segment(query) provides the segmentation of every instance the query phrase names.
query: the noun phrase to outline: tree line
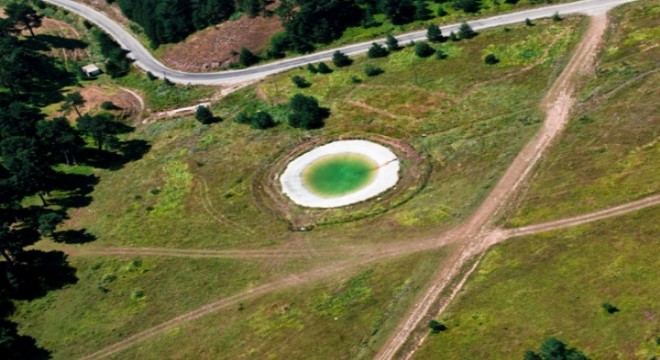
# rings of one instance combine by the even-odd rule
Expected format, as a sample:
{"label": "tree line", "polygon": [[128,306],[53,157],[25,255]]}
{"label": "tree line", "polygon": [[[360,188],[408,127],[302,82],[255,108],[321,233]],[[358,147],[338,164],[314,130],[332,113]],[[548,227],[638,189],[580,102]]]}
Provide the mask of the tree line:
{"label": "tree line", "polygon": [[[377,14],[382,14],[395,25],[400,25],[446,15],[443,4],[437,14],[433,14],[429,8],[431,1],[423,0],[282,0],[276,8],[269,10],[270,0],[108,0],[109,3],[117,2],[123,13],[141,26],[154,47],[167,43],[179,42],[195,31],[223,22],[240,13],[244,13],[252,17],[260,15],[270,16],[274,13],[279,16],[285,29],[283,33],[273,36],[268,56],[276,58],[284,56],[285,51],[291,50],[302,53],[312,51],[316,45],[329,43],[339,38],[348,27],[361,26],[365,28],[380,25],[373,16]],[[470,13],[478,12],[484,6],[480,0],[432,0],[436,3],[446,3],[454,9]],[[552,2],[552,0],[528,0],[533,3]],[[508,3],[517,3],[519,0],[496,0]]]}
{"label": "tree line", "polygon": [[[48,351],[37,346],[33,338],[18,334],[17,325],[6,318],[13,312],[13,300],[31,300],[45,295],[48,291],[76,282],[75,269],[69,266],[64,253],[56,251],[44,252],[29,247],[42,238],[49,237],[58,242],[77,243],[93,240],[93,236],[82,230],[58,230],[59,225],[67,218],[67,208],[86,206],[91,200],[88,194],[98,180],[95,175],[80,175],[66,171],[68,167],[79,164],[95,167],[118,168],[124,163],[141,157],[148,149],[148,145],[140,140],[121,141],[117,135],[130,131],[130,127],[117,120],[111,113],[84,114],[82,106],[86,101],[81,94],[62,90],[77,84],[76,76],[66,70],[58,60],[45,55],[51,48],[48,38],[35,34],[34,29],[41,25],[42,16],[25,2],[12,2],[5,7],[6,18],[0,18],[0,109],[0,178],[0,351],[6,359],[49,359]],[[63,103],[63,110],[74,109],[77,119],[74,124],[64,117],[47,119],[40,109],[56,103]],[[24,30],[31,35],[24,37],[20,35]]]}

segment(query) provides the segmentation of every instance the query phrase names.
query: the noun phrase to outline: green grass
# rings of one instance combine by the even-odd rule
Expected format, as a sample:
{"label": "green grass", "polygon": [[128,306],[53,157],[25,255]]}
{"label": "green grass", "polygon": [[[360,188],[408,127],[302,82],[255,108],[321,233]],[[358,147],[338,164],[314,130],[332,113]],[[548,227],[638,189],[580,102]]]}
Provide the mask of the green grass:
{"label": "green grass", "polygon": [[50,293],[46,296],[30,302],[16,302],[17,311],[13,316],[20,324],[20,331],[37,339],[39,345],[51,350],[55,359],[66,359],[77,358],[118,341],[130,335],[216,300],[254,287],[292,271],[303,271],[311,265],[309,260],[271,261],[267,260],[245,261],[222,259],[194,259],[163,257],[141,257],[119,256],[107,257],[70,257],[71,265],[77,269],[78,283]]}
{"label": "green grass", "polygon": [[[328,75],[311,75],[302,69],[271,77],[258,84],[233,93],[211,108],[226,121],[212,126],[202,125],[190,118],[166,120],[138,128],[132,136],[149,141],[153,149],[140,160],[127,164],[120,171],[100,171],[101,180],[92,195],[96,201],[84,211],[76,213],[77,220],[98,236],[97,243],[105,245],[234,248],[277,246],[292,236],[283,222],[263,212],[255,204],[251,195],[252,177],[257,169],[302,142],[309,135],[331,136],[349,131],[385,133],[408,139],[417,150],[428,154],[433,170],[424,190],[404,205],[373,220],[341,225],[341,237],[337,238],[337,227],[319,228],[306,236],[319,247],[341,242],[382,242],[412,237],[411,229],[420,234],[453,224],[466,216],[481,200],[522,146],[537,129],[542,116],[537,107],[546,89],[566,59],[567,52],[579,37],[584,24],[578,17],[560,23],[540,22],[534,28],[514,27],[508,32],[497,29],[486,31],[475,39],[446,45],[458,49],[447,60],[417,59],[409,48],[375,61],[361,57],[349,68],[336,71]],[[258,131],[232,121],[240,111],[268,110],[278,122],[286,122],[288,98],[299,92],[317,97],[322,105],[330,108],[332,113],[324,129],[310,132],[290,128],[283,124],[267,131]],[[529,71],[502,80],[484,84],[465,94],[472,84],[498,78],[525,68],[520,64],[487,66],[480,58],[484,47],[496,43],[515,43],[536,34],[547,34],[533,37],[550,49],[548,59],[539,57],[540,64]],[[168,179],[166,168],[172,162],[184,163],[193,179],[178,191],[176,203],[166,219],[153,211],[168,193],[158,191],[166,186]],[[386,69],[384,74],[353,85],[351,77],[359,74],[368,62]],[[311,88],[300,90],[295,88],[288,78],[298,74],[307,76],[313,84]],[[360,102],[391,114],[386,116],[348,102]]]}
{"label": "green grass", "polygon": [[[225,121],[208,127],[190,118],[170,119],[139,127],[128,137],[147,140],[152,148],[144,157],[117,170],[93,170],[101,178],[91,195],[93,204],[70,212],[72,228],[85,228],[98,239],[88,246],[147,246],[181,248],[246,249],[253,248],[294,249],[328,249],[342,246],[380,244],[429,236],[464,219],[477,206],[520,149],[536,131],[542,118],[538,105],[548,87],[560,71],[585,26],[581,18],[571,18],[558,23],[540,21],[532,28],[517,26],[506,32],[501,29],[487,30],[473,40],[443,45],[451,56],[444,60],[416,58],[409,47],[385,59],[371,60],[359,56],[351,67],[325,75],[310,75],[302,68],[274,76],[233,94],[212,107]],[[330,288],[321,284],[272,295],[245,304],[245,311],[223,312],[182,327],[140,347],[129,349],[147,357],[226,356],[272,352],[279,357],[297,348],[301,358],[327,355],[346,345],[345,357],[369,357],[396,323],[437,261],[410,257],[401,265],[375,265],[373,274],[355,278],[344,285]],[[18,303],[15,317],[23,332],[36,337],[41,345],[52,350],[57,358],[71,358],[87,353],[201,305],[275,276],[304,270],[329,260],[315,257],[302,264],[276,260],[261,265],[217,260],[141,259],[146,274],[123,273],[120,269],[133,259],[71,258],[79,273],[79,283],[30,303]],[[349,223],[319,227],[308,233],[291,233],[285,223],[258,208],[252,196],[253,177],[256,171],[313,135],[332,137],[347,131],[380,133],[408,140],[419,152],[427,154],[433,170],[424,189],[409,201],[382,215]],[[324,129],[308,132],[285,126],[288,98],[298,92],[316,96],[332,113]],[[515,45],[524,40],[529,47],[549,49],[547,59],[537,53],[538,67],[504,78],[525,68],[524,61],[487,66],[482,61],[483,50],[491,44],[504,43]],[[267,110],[282,124],[264,132],[231,121],[241,111]],[[366,63],[382,67],[386,73],[354,85],[350,77],[362,75]],[[289,78],[298,74],[305,75],[314,84],[306,90],[295,89]],[[106,272],[116,275],[107,294],[98,289]],[[280,311],[277,304],[289,304],[290,311]],[[102,271],[92,270],[100,262]],[[140,81],[128,76],[124,81]],[[419,265],[423,270],[407,270]]]}
{"label": "green grass", "polygon": [[[657,268],[657,257],[660,247],[657,236],[660,231],[660,213],[654,208],[630,215],[572,229],[510,240],[491,249],[459,295],[440,319],[449,329],[443,333],[431,335],[416,355],[415,359],[483,359],[522,359],[525,350],[536,350],[547,337],[554,336],[580,349],[591,359],[649,359],[660,354],[660,347],[656,342],[658,334],[656,314],[660,311],[657,294],[660,283]],[[621,310],[617,314],[608,314],[601,305],[607,301]]]}
{"label": "green grass", "polygon": [[332,197],[341,196],[358,190],[369,184],[374,178],[377,172],[378,164],[373,161],[368,157],[354,154],[345,154],[341,155],[327,156],[310,164],[302,173],[303,181],[305,187],[317,194],[324,196]]}
{"label": "green grass", "polygon": [[600,55],[597,75],[588,80],[565,134],[541,162],[534,180],[520,198],[515,211],[507,221],[511,227],[558,218],[603,208],[657,193],[660,189],[660,148],[658,144],[660,111],[656,102],[660,95],[660,74],[657,70],[657,59],[660,55],[660,49],[656,46],[660,38],[660,27],[657,23],[657,15],[660,10],[660,1],[634,3],[614,12],[613,20],[616,24],[608,34],[605,49]]}
{"label": "green grass", "polygon": [[152,111],[160,111],[194,105],[204,99],[208,99],[218,91],[218,87],[208,86],[184,85],[167,84],[162,80],[150,80],[140,71],[133,69],[127,76],[115,79],[111,79],[107,77],[102,82],[106,81],[110,83],[139,90],[144,95],[147,106]]}
{"label": "green grass", "polygon": [[236,305],[198,320],[185,324],[111,357],[115,359],[137,358],[144,359],[160,359],[164,357],[175,359],[197,358],[220,359],[279,359],[283,358],[302,359],[367,359],[372,357],[402,315],[418,296],[422,285],[429,280],[446,253],[441,251],[413,255],[363,267],[353,272],[335,276],[323,281],[280,291]]}

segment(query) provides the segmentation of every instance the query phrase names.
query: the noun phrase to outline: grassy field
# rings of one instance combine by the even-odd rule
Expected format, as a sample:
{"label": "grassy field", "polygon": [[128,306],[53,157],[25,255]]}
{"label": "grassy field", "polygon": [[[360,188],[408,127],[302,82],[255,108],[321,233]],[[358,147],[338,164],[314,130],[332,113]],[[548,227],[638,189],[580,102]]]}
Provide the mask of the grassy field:
{"label": "grassy field", "polygon": [[218,299],[249,289],[292,272],[300,272],[336,258],[280,259],[257,260],[193,259],[164,257],[96,256],[70,257],[70,264],[77,269],[78,283],[61,290],[51,292],[45,297],[29,302],[16,302],[17,311],[13,316],[21,325],[21,332],[37,338],[41,346],[53,351],[54,358],[61,359],[77,358],[103,346],[109,345],[140,330],[153,326]]}
{"label": "grassy field", "polygon": [[[316,247],[344,243],[397,240],[451,225],[467,215],[479,202],[519,149],[536,130],[541,119],[537,106],[545,90],[566,59],[566,52],[579,36],[583,23],[575,17],[559,23],[545,22],[531,28],[520,26],[506,32],[500,29],[485,32],[473,40],[442,45],[452,49],[447,60],[417,59],[409,48],[378,61],[359,57],[352,66],[327,75],[309,75],[302,69],[272,77],[258,84],[235,93],[213,106],[213,110],[226,121],[217,125],[203,126],[188,118],[161,121],[138,129],[132,136],[149,141],[153,149],[142,159],[126,165],[123,170],[99,172],[102,179],[92,195],[96,201],[73,216],[75,224],[82,224],[99,237],[97,244],[213,248],[273,246],[294,240],[313,241]],[[341,225],[341,236],[337,237],[337,227],[320,228],[309,234],[292,234],[286,230],[286,224],[264,213],[255,205],[250,192],[252,176],[260,166],[304,141],[309,135],[328,136],[348,131],[387,132],[391,129],[410,138],[413,146],[429,155],[433,170],[426,188],[413,199],[385,216]],[[291,95],[299,92],[315,96],[333,112],[324,129],[311,132],[293,130],[284,124],[267,131],[254,130],[232,121],[239,111],[268,110],[279,122],[285,122],[286,102]],[[536,58],[513,62],[502,52],[502,65],[488,66],[483,63],[482,56],[487,46],[500,43],[530,50]],[[366,63],[381,66],[386,72],[375,79],[363,77],[362,70]],[[292,75],[303,75],[313,84],[310,88],[297,91],[289,79]],[[350,79],[358,73],[364,80],[354,85]],[[523,72],[526,64],[541,63]],[[550,48],[546,58],[542,48]],[[415,70],[420,81],[415,83]]]}
{"label": "grassy field", "polygon": [[[657,290],[660,286],[657,270],[657,257],[660,247],[657,236],[660,231],[660,213],[654,208],[621,218],[616,218],[569,230],[510,240],[491,249],[461,293],[440,319],[449,329],[445,332],[430,336],[414,358],[419,359],[441,358],[446,359],[522,359],[526,350],[536,350],[547,337],[554,336],[580,349],[592,359],[649,359],[659,355],[657,315],[660,309],[657,299]],[[621,311],[610,315],[600,306],[607,301]]]}
{"label": "grassy field", "polygon": [[[615,218],[572,229],[510,240],[491,249],[461,293],[440,319],[449,329],[445,332],[431,336],[416,355],[417,359],[439,358],[448,359],[480,358],[499,359],[522,358],[525,350],[536,350],[547,337],[554,336],[579,348],[592,359],[651,359],[660,355],[657,315],[660,309],[657,299],[658,278],[657,262],[660,213],[653,208],[620,218]],[[536,176],[521,198],[507,224],[511,226],[537,222],[585,212],[655,193],[660,189],[657,140],[658,134],[657,84],[659,80],[656,70],[658,30],[656,19],[660,7],[660,1],[646,1],[625,6],[612,13],[613,25],[600,58],[596,77],[587,81],[587,85],[580,97],[580,103],[567,132],[541,163]],[[601,306],[607,301],[621,311],[610,315]]]}
{"label": "grassy field", "polygon": [[594,210],[650,195],[660,191],[660,148],[658,141],[660,126],[660,110],[657,105],[657,100],[660,96],[660,76],[657,66],[660,50],[657,45],[660,40],[660,27],[657,22],[660,5],[660,1],[647,1],[626,6],[624,10],[615,10],[612,19],[616,25],[609,30],[605,47],[599,59],[597,75],[588,80],[587,85],[580,95],[580,101],[565,134],[539,165],[534,180],[518,200],[515,211],[507,220],[508,225],[514,226],[549,220]]}
{"label": "grassy field", "polygon": [[[70,211],[69,228],[84,228],[98,239],[82,246],[145,246],[182,248],[245,249],[256,248],[324,250],[349,245],[373,245],[430,236],[466,217],[485,195],[521,147],[537,129],[542,116],[537,107],[546,89],[558,74],[585,26],[582,18],[569,18],[561,22],[539,21],[535,27],[518,26],[485,31],[473,40],[441,44],[449,55],[445,60],[416,58],[411,47],[376,61],[358,57],[352,66],[326,75],[312,75],[301,69],[275,76],[231,95],[212,107],[225,121],[208,127],[190,118],[171,119],[139,127],[128,137],[147,141],[151,147],[144,157],[115,169],[92,170],[101,179],[91,194],[91,205]],[[239,312],[221,312],[130,350],[155,358],[166,354],[183,358],[206,348],[210,357],[244,355],[256,358],[268,351],[278,358],[297,350],[301,358],[325,357],[346,346],[345,357],[369,357],[394,324],[439,259],[437,254],[426,257],[414,256],[374,267],[373,274],[366,268],[351,281],[344,278],[329,282],[256,299]],[[330,259],[315,257],[301,262],[251,262],[149,258],[85,258],[71,257],[72,263],[78,270],[79,283],[30,303],[18,303],[15,318],[24,333],[34,336],[59,359],[82,355],[201,305],[282,275],[322,265]],[[428,154],[433,170],[424,189],[408,202],[384,214],[355,222],[321,227],[306,233],[290,232],[285,223],[260,210],[251,195],[252,178],[257,169],[311,136],[331,137],[346,131],[398,134],[420,151]],[[316,97],[333,112],[324,129],[311,132],[297,131],[285,125],[287,99],[299,91]],[[269,110],[282,125],[264,132],[232,121],[239,111]],[[298,91],[289,80],[295,75],[305,76],[313,86]],[[386,73],[374,78],[365,77],[362,70],[368,64],[382,67]],[[493,52],[503,61],[493,66],[484,64],[483,56]],[[359,76],[363,82],[353,83],[352,76]],[[416,284],[408,290],[406,281]]]}
{"label": "grassy field", "polygon": [[402,314],[415,300],[421,287],[428,280],[442,260],[445,253],[441,252],[422,253],[363,267],[352,273],[342,274],[323,281],[273,293],[183,325],[175,329],[111,357],[115,359],[137,358],[144,359],[182,359],[197,358],[220,359],[329,359],[367,359],[373,356]]}

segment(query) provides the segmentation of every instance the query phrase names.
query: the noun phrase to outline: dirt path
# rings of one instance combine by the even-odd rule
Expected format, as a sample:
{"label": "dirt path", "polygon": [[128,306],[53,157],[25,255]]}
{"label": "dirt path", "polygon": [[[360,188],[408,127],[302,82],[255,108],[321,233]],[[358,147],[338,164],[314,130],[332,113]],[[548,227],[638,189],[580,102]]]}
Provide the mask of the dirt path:
{"label": "dirt path", "polygon": [[[595,54],[606,28],[607,20],[603,14],[592,18],[589,29],[567,66],[544,98],[543,105],[548,115],[541,130],[520,153],[483,203],[464,225],[433,238],[413,243],[399,244],[370,249],[368,255],[358,256],[354,259],[330,264],[301,274],[295,274],[217,301],[134,335],[83,358],[94,359],[105,357],[127,348],[138,342],[151,338],[171,328],[247,299],[314,281],[376,261],[435,248],[457,242],[461,245],[444,263],[431,284],[414,307],[406,316],[376,357],[378,359],[391,359],[397,354],[423,319],[427,317],[432,306],[438,303],[438,296],[453,282],[457,284],[441,302],[439,312],[443,311],[460,290],[489,246],[507,238],[579,225],[584,223],[622,214],[660,204],[660,194],[642,200],[589,214],[567,219],[510,230],[490,229],[490,221],[497,216],[530,173],[541,156],[563,130],[567,122],[570,110],[575,101],[573,97],[579,78],[592,69]],[[424,340],[427,331],[416,339],[413,346],[403,357],[408,359]],[[477,259],[468,271],[461,274],[462,270],[471,259]],[[211,255],[206,250],[200,250],[199,256]],[[146,254],[155,251],[147,249],[141,249]],[[255,257],[267,254],[255,252]],[[189,253],[196,250],[184,250]]]}
{"label": "dirt path", "polygon": [[[429,287],[420,300],[407,315],[375,357],[379,360],[391,359],[396,356],[422,321],[427,318],[432,306],[436,304],[440,295],[461,272],[467,262],[482,253],[500,237],[488,230],[489,222],[498,215],[528,176],[545,151],[561,133],[569,118],[570,111],[575,101],[573,96],[580,78],[591,71],[598,48],[607,27],[607,18],[605,14],[592,17],[588,30],[569,62],[543,99],[542,106],[546,112],[546,118],[542,127],[535,137],[528,143],[518,155],[489,195],[477,210],[459,230],[457,235],[462,238],[462,246],[451,259],[439,271]],[[424,332],[413,339],[413,344],[401,357],[407,359],[411,357],[414,352],[424,341],[429,332]],[[469,271],[459,282],[457,287],[442,302],[449,304],[469,275]],[[439,310],[444,310],[446,305]]]}
{"label": "dirt path", "polygon": [[577,226],[588,223],[608,218],[622,215],[650,207],[660,205],[660,194],[634,201],[610,208],[590,213],[568,218],[537,224],[511,229],[504,229],[502,235],[505,239],[535,234]]}

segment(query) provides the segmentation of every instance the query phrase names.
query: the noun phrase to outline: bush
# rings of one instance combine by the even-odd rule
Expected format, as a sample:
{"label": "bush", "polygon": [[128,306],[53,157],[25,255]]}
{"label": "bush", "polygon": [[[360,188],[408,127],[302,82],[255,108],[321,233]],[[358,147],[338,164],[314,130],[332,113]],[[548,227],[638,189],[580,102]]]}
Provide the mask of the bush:
{"label": "bush", "polygon": [[211,124],[216,122],[220,120],[219,119],[215,117],[208,107],[204,106],[198,106],[196,112],[195,116],[196,120],[203,124]]}
{"label": "bush", "polygon": [[428,327],[431,329],[432,333],[436,334],[441,332],[447,330],[447,327],[443,324],[435,320],[431,320],[428,324]]}
{"label": "bush", "polygon": [[527,18],[526,17],[525,22],[526,26],[534,26],[534,24],[531,19]]}
{"label": "bush", "polygon": [[427,39],[431,42],[441,42],[445,39],[444,38],[440,29],[437,25],[433,24],[431,24],[427,29]]}
{"label": "bush", "polygon": [[319,74],[328,74],[333,72],[334,71],[323,62],[321,62],[320,64],[319,62],[317,69]]}
{"label": "bush", "polygon": [[373,43],[367,54],[369,58],[375,58],[386,57],[389,53],[387,49],[381,45],[376,43]]}
{"label": "bush", "polygon": [[450,37],[448,37],[450,41],[455,42],[460,40],[460,39],[456,34],[456,33],[452,31],[452,33],[451,31],[449,36]]}
{"label": "bush", "polygon": [[382,68],[369,64],[367,65],[366,65],[364,70],[365,74],[369,77],[372,77],[377,76],[385,72],[384,71]]}
{"label": "bush", "polygon": [[395,37],[388,33],[386,41],[387,50],[390,52],[392,52],[400,50],[399,42],[398,41]]}
{"label": "bush", "polygon": [[291,78],[292,82],[299,88],[307,88],[311,86],[311,83],[301,76],[296,75]]}
{"label": "bush", "polygon": [[436,52],[436,57],[438,60],[442,60],[447,58],[448,56],[448,54],[441,49],[438,49]]}
{"label": "bush", "polygon": [[332,60],[335,66],[339,67],[343,67],[350,66],[353,62],[354,61],[347,56],[347,55],[340,51],[335,51],[333,54]]}
{"label": "bush", "polygon": [[329,116],[329,110],[319,106],[317,98],[300,94],[296,94],[290,100],[289,105],[291,112],[288,118],[289,125],[295,128],[312,129],[317,129],[324,126],[324,119]]}
{"label": "bush", "polygon": [[242,48],[239,54],[239,64],[245,67],[248,67],[257,63],[260,61],[260,58],[256,55],[246,48]]}
{"label": "bush", "polygon": [[351,81],[353,84],[357,84],[362,83],[362,79],[359,77],[354,75],[351,77]]}
{"label": "bush", "polygon": [[314,74],[316,74],[318,73],[318,69],[312,64],[311,63],[307,65],[307,69],[310,73]]}
{"label": "bush", "polygon": [[484,58],[484,62],[489,65],[493,65],[499,63],[500,60],[493,54],[489,54]]}
{"label": "bush", "polygon": [[620,311],[618,308],[608,302],[604,303],[603,302],[602,306],[606,311],[607,313],[612,314],[613,314]]}
{"label": "bush", "polygon": [[154,81],[158,79],[159,78],[152,73],[153,72],[148,71],[146,74],[147,78],[151,81]]}
{"label": "bush", "polygon": [[236,117],[234,121],[241,124],[251,124],[251,117],[245,112],[240,112]]}
{"label": "bush", "polygon": [[428,57],[434,54],[435,52],[435,48],[434,50],[431,46],[424,42],[420,42],[415,45],[415,52],[417,56],[424,58]]}
{"label": "bush", "polygon": [[459,35],[461,39],[469,39],[474,37],[477,36],[477,32],[475,32],[469,24],[465,22],[464,22],[460,25],[458,35]]}
{"label": "bush", "polygon": [[257,129],[267,129],[275,126],[276,124],[272,117],[269,113],[261,111],[257,111],[251,118],[251,123],[252,128]]}

